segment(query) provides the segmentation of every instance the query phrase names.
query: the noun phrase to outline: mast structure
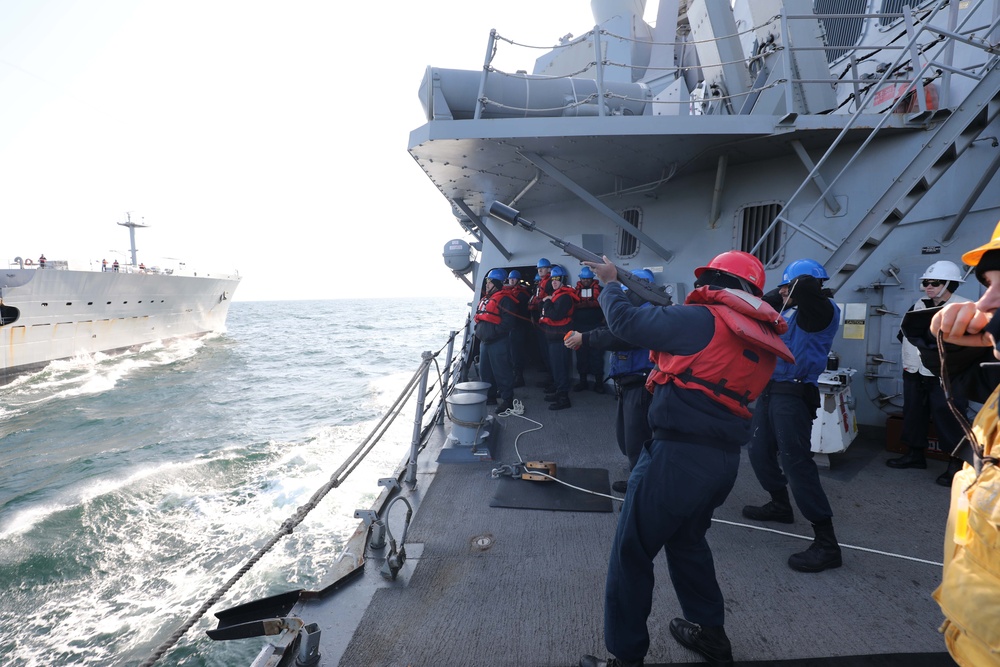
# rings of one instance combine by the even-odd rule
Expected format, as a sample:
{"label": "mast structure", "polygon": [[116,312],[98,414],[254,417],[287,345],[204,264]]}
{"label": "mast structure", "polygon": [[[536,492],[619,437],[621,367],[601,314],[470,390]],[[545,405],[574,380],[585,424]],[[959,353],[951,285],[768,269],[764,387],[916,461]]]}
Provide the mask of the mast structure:
{"label": "mast structure", "polygon": [[136,249],[135,238],[135,228],[144,228],[150,226],[144,224],[131,221],[130,213],[126,211],[127,221],[125,222],[119,222],[118,225],[124,226],[129,228],[130,236],[131,260],[131,265],[136,268],[137,265]]}

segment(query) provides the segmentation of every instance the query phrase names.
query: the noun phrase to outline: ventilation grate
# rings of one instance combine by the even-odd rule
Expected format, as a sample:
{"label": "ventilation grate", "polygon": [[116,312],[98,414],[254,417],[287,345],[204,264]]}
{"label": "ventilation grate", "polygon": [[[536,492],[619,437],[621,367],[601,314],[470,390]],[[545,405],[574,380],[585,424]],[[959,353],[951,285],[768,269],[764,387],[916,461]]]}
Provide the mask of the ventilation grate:
{"label": "ventilation grate", "polygon": [[863,33],[865,19],[856,15],[865,14],[867,10],[868,0],[816,0],[814,7],[816,14],[849,15],[845,17],[828,17],[819,19],[823,27],[825,44],[829,47],[845,47],[836,49],[831,49],[826,51],[828,63],[832,63],[846,54],[855,47]]}
{"label": "ventilation grate", "polygon": [[783,207],[781,203],[776,202],[745,207],[738,213],[736,234],[739,248],[745,252],[750,252],[763,237],[764,240],[754,253],[766,267],[772,268],[778,265],[782,259],[779,249],[784,239],[784,226],[780,220],[765,238],[765,233],[781,212]]}
{"label": "ventilation grate", "polygon": [[[639,250],[639,240],[623,228],[619,228],[618,232],[617,255],[620,258],[630,258],[636,256]],[[627,209],[621,213],[623,219],[634,228],[641,231],[641,209],[634,208],[632,209]]]}

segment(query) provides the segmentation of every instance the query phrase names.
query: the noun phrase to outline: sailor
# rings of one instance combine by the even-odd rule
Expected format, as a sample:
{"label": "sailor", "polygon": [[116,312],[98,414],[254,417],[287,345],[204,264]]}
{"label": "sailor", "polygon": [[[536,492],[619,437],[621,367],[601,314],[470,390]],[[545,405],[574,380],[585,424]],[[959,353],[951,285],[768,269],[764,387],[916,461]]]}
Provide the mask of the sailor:
{"label": "sailor", "polygon": [[102,259],[102,272],[106,272],[107,270],[107,263],[106,259]]}
{"label": "sailor", "polygon": [[[575,288],[579,300],[576,306],[573,317],[573,329],[579,332],[587,332],[604,325],[604,318],[598,300],[601,289],[599,281],[595,280],[595,275],[590,267],[584,266],[580,271]],[[576,366],[579,378],[578,383],[573,387],[575,391],[584,391],[589,387],[587,375],[592,375],[594,379],[593,390],[598,393],[604,393],[604,368],[602,351],[594,346],[576,350]]]}
{"label": "sailor", "polygon": [[549,365],[553,378],[552,391],[543,395],[551,410],[559,410],[571,407],[569,396],[573,352],[564,345],[565,336],[572,330],[572,320],[578,297],[575,290],[566,284],[568,275],[564,267],[557,265],[551,268],[549,287],[553,291],[542,299],[539,324],[546,340],[549,357]]}
{"label": "sailor", "polygon": [[[649,350],[635,346],[614,336],[606,325],[587,332],[574,331],[566,340],[566,345],[579,353],[588,349],[600,351],[612,350],[609,375],[615,385],[617,401],[616,428],[616,438],[619,449],[627,457],[630,471],[634,469],[645,443],[652,438],[652,431],[649,425],[648,414],[653,395],[644,387],[647,377],[654,366],[650,359]],[[638,307],[652,306],[633,290],[626,290],[623,285],[623,290],[631,304]],[[654,283],[654,275],[646,269],[632,270],[633,276],[650,284]],[[612,483],[612,490],[623,494],[627,488],[627,481],[619,480]]]}
{"label": "sailor", "polygon": [[523,373],[525,364],[526,347],[529,337],[533,332],[528,310],[528,305],[531,295],[526,285],[521,282],[521,274],[516,268],[509,272],[505,288],[514,298],[517,304],[515,315],[515,325],[510,335],[511,351],[511,359],[514,379],[512,387],[517,388],[525,386]]}
{"label": "sailor", "polygon": [[[906,455],[885,461],[889,467],[900,469],[911,468],[926,469],[925,451],[928,446],[928,418],[933,419],[942,451],[951,453],[965,435],[951,410],[939,381],[940,363],[936,340],[930,332],[930,318],[904,317],[898,338],[902,344],[903,386],[903,417],[901,440],[909,447]],[[952,294],[964,280],[960,268],[951,261],[942,260],[932,263],[920,278],[925,297],[919,300],[907,311],[907,315],[931,308],[939,307],[949,302],[961,302],[969,300]],[[962,461],[952,455],[946,470],[935,480],[940,485],[950,487],[953,475],[961,468]],[[957,386],[952,393],[953,404],[965,416],[969,402]],[[927,364],[923,363],[922,358],[927,358]]]}
{"label": "sailor", "polygon": [[[996,621],[995,611],[1000,603],[1000,551],[995,538],[1000,532],[1000,418],[1000,384],[985,401],[970,430],[975,442],[967,451],[972,465],[967,464],[953,477],[950,510],[945,539],[945,555],[942,582],[933,594],[946,618],[941,629],[949,652],[958,664],[985,667],[1000,667],[1000,625]],[[932,318],[931,331],[935,336],[940,332],[947,343],[992,349],[993,355],[1000,360],[1000,330],[996,316],[1000,303],[1000,225],[998,223],[989,242],[964,254],[961,261],[975,268],[975,275],[986,290],[977,302],[949,303]],[[946,355],[949,377],[953,369]],[[969,398],[981,399],[969,392]],[[979,363],[972,368],[980,372]]]}
{"label": "sailor", "polygon": [[119,270],[119,263],[117,259],[115,259],[112,266],[114,272],[118,272]]}
{"label": "sailor", "polygon": [[545,372],[548,376],[547,380],[540,382],[538,386],[545,387],[546,392],[555,391],[552,383],[548,349],[544,333],[539,325],[542,301],[551,291],[549,285],[552,263],[545,257],[538,259],[536,267],[537,271],[533,285],[531,297],[529,301],[529,314],[534,326],[533,343],[536,347]]}
{"label": "sailor", "polygon": [[516,302],[508,290],[503,289],[507,276],[505,270],[494,268],[487,275],[482,296],[475,315],[475,336],[480,342],[480,379],[490,384],[487,396],[487,405],[496,405],[496,413],[503,412],[513,406],[513,372],[510,357],[510,334],[514,327]]}
{"label": "sailor", "polygon": [[834,533],[831,507],[822,487],[811,447],[812,422],[820,405],[818,377],[825,370],[832,343],[839,327],[840,309],[822,283],[829,277],[822,265],[811,259],[800,259],[790,263],[785,270],[779,288],[763,296],[767,302],[780,310],[789,328],[782,338],[796,358],[792,361],[779,360],[772,378],[756,403],[749,449],[749,458],[758,481],[772,499],[763,506],[744,506],[742,515],[753,520],[790,523],[794,521],[789,495],[789,486],[800,510],[813,527],[815,539],[805,551],[791,555],[787,562],[791,568],[803,572],[817,572],[842,566],[841,551]]}
{"label": "sailor", "polygon": [[606,661],[587,655],[579,662],[582,667],[642,665],[650,644],[646,622],[651,609],[654,582],[653,561],[662,548],[666,553],[668,570],[684,617],[671,620],[670,633],[683,645],[703,655],[712,665],[732,665],[732,649],[724,628],[725,606],[706,535],[714,510],[726,500],[736,480],[742,446],[749,437],[750,413],[748,406],[768,382],[778,357],[793,359],[779,336],[786,328],[785,322],[771,306],[759,299],[764,283],[764,267],[755,256],[739,251],[727,251],[695,270],[696,286],[682,306],[636,307],[626,297],[616,279],[618,269],[605,258],[602,264],[588,263],[605,286],[599,299],[612,334],[637,346],[648,348],[656,364],[646,383],[653,394],[649,420],[654,433],[631,473],[610,556],[605,595],[604,628],[606,648],[616,657]]}
{"label": "sailor", "polygon": [[45,269],[46,259],[43,253],[39,258],[38,263],[39,269]]}

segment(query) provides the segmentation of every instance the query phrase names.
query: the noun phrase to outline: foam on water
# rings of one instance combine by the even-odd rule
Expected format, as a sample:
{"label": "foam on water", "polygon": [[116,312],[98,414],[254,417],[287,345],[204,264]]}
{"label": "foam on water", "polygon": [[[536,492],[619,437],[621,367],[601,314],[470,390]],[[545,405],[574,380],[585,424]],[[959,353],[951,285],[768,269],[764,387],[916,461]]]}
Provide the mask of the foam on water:
{"label": "foam on water", "polygon": [[[232,304],[228,335],[195,341],[177,341],[120,355],[67,360],[0,389],[0,530],[0,585],[6,601],[0,608],[0,664],[37,666],[138,664],[231,577],[318,490],[368,436],[420,364],[420,352],[441,348],[449,328],[459,328],[468,309],[460,300],[397,301],[381,303],[389,315],[379,318],[379,343],[355,334],[357,323],[371,320],[369,302]],[[381,490],[375,482],[395,470],[408,451],[413,415],[412,398],[369,457],[215,605],[212,611],[295,588],[320,587],[357,523],[353,510],[369,506]],[[203,634],[215,621],[208,613],[156,664],[249,665],[261,642],[211,642]]]}

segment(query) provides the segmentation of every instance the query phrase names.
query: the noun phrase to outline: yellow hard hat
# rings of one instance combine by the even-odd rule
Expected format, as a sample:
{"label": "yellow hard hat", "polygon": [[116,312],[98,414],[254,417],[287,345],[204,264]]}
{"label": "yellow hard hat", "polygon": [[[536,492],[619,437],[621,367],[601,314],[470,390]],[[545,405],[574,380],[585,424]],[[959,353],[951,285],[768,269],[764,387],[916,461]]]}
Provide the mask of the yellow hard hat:
{"label": "yellow hard hat", "polygon": [[963,263],[969,266],[977,266],[985,253],[994,250],[1000,250],[1000,221],[996,227],[989,242],[963,254],[962,259]]}

